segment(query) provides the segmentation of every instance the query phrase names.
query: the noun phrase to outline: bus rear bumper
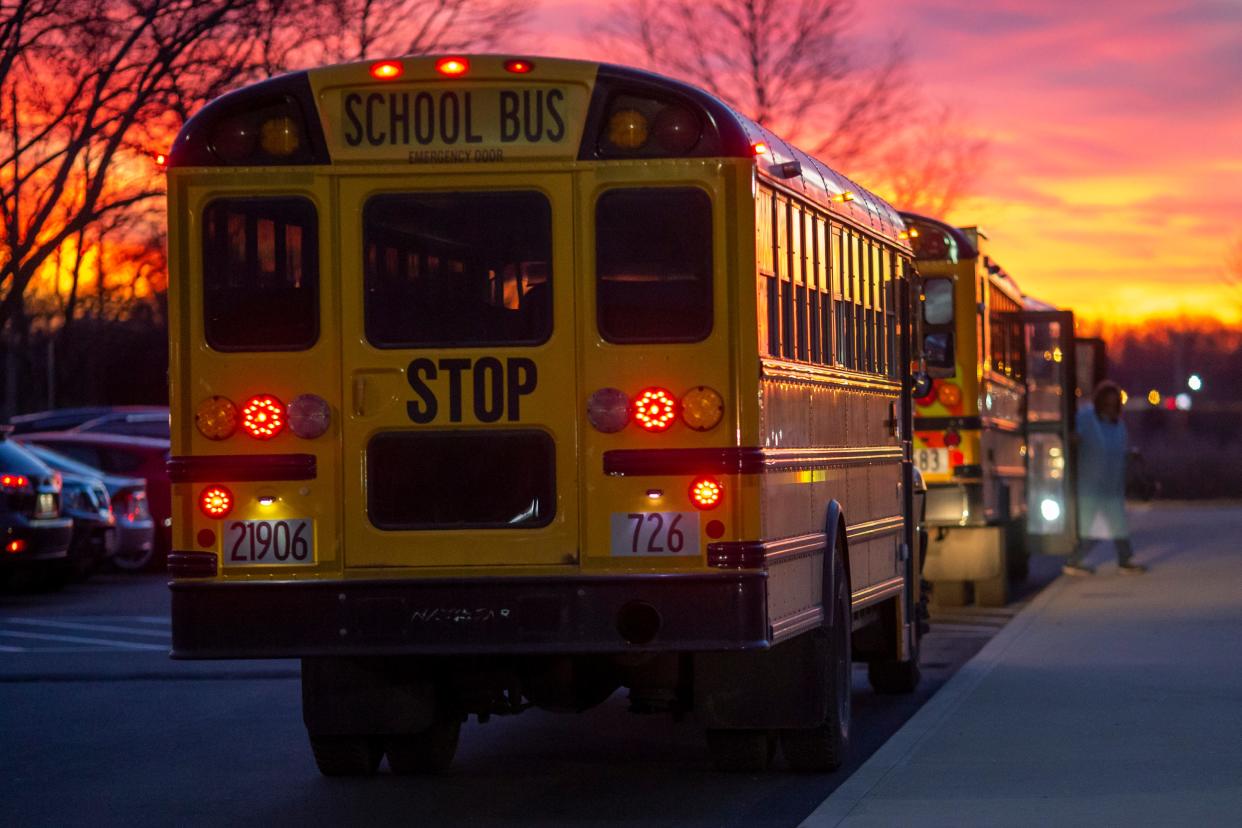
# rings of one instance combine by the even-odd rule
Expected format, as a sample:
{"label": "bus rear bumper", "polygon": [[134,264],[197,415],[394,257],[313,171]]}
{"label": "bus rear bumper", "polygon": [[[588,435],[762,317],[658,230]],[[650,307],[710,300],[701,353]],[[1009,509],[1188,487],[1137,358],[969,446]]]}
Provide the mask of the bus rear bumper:
{"label": "bus rear bumper", "polygon": [[188,659],[235,658],[287,658],[321,656],[685,652],[761,649],[771,646],[772,635],[767,616],[767,577],[764,571],[733,571],[717,573],[652,574],[557,577],[504,577],[401,580],[257,581],[180,580],[172,582],[172,657]]}

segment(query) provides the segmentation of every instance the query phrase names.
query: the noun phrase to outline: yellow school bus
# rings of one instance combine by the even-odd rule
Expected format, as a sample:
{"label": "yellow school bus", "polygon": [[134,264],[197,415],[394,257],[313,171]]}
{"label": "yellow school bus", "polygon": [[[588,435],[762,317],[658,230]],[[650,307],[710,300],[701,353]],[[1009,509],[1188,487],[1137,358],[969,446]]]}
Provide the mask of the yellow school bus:
{"label": "yellow school bus", "polygon": [[720,767],[765,768],[780,743],[790,767],[825,770],[839,765],[849,736],[851,660],[867,661],[877,690],[909,691],[918,680],[909,452],[909,248],[893,208],[697,88],[632,69],[579,61],[447,54],[340,65],[279,77],[219,98],[187,122],[170,153],[168,173],[175,553],[170,558],[175,658],[302,658],[304,720],[320,771],[330,775],[374,773],[384,755],[397,774],[441,770],[451,761],[462,721],[537,707],[581,711],[626,686],[633,710],[694,714]]}
{"label": "yellow school bus", "polygon": [[1026,340],[1022,293],[1013,279],[988,255],[988,236],[976,227],[958,228],[925,216],[903,213],[920,274],[919,353],[925,372],[933,381],[914,402],[914,459],[927,484],[927,523],[930,535],[923,576],[933,583],[936,600],[951,604],[963,602],[967,583],[973,586],[974,598],[980,605],[1003,605],[1007,599],[1009,578],[1023,574],[1026,561]]}

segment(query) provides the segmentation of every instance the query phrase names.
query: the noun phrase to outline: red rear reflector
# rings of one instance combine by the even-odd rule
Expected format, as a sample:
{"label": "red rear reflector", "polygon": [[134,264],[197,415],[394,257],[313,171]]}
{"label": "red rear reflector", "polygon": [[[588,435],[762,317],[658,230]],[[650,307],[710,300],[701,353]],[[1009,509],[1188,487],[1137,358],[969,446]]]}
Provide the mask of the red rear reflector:
{"label": "red rear reflector", "polygon": [[371,65],[370,70],[372,77],[378,80],[393,80],[402,76],[404,69],[403,64],[397,61],[386,60],[377,62]]}
{"label": "red rear reflector", "polygon": [[945,431],[944,438],[944,444],[950,448],[955,448],[961,444],[961,436],[957,431],[953,430]]}
{"label": "red rear reflector", "polygon": [[217,519],[222,518],[229,514],[233,507],[233,497],[229,489],[222,486],[210,486],[201,492],[199,500],[200,509],[206,516]]}
{"label": "red rear reflector", "polygon": [[274,437],[284,428],[286,416],[286,409],[282,402],[274,396],[265,394],[250,398],[244,405],[241,412],[241,424],[244,431],[252,437],[264,440]]}
{"label": "red rear reflector", "polygon": [[529,73],[533,68],[533,64],[528,61],[515,59],[507,61],[503,67],[510,73],[522,74]]}
{"label": "red rear reflector", "polygon": [[468,70],[470,63],[464,58],[449,57],[451,58],[442,58],[436,62],[436,70],[440,73],[447,76],[457,76],[465,74]]}
{"label": "red rear reflector", "polygon": [[654,432],[661,432],[667,430],[677,418],[677,401],[670,392],[662,388],[649,388],[639,393],[633,404],[633,418],[643,429]]}
{"label": "red rear reflector", "polygon": [[721,483],[711,478],[703,477],[692,482],[689,491],[690,497],[693,503],[697,508],[705,510],[715,508],[719,503],[723,494],[723,487]]}
{"label": "red rear reflector", "polygon": [[200,547],[209,548],[215,546],[216,537],[215,532],[211,529],[202,529],[198,531],[196,539]]}

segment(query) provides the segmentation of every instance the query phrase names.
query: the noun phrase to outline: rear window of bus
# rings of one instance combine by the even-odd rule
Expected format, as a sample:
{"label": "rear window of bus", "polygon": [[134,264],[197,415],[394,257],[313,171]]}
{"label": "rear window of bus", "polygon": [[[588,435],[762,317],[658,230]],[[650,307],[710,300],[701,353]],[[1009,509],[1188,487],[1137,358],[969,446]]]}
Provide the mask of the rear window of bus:
{"label": "rear window of bus", "polygon": [[706,192],[693,188],[637,188],[609,190],[600,196],[596,206],[596,257],[597,323],[603,339],[616,343],[657,343],[703,340],[712,330],[712,263],[711,202]]}
{"label": "rear window of bus", "polygon": [[365,329],[368,342],[380,348],[459,347],[496,344],[537,345],[549,339],[552,320],[551,277],[551,207],[546,195],[532,191],[386,194],[370,198],[364,208]]}
{"label": "rear window of bus", "polygon": [[280,197],[276,198],[232,198],[212,200],[204,212],[203,250],[204,280],[204,326],[207,343],[218,351],[269,351],[302,350],[316,344],[319,328],[317,212],[313,203],[304,197]]}
{"label": "rear window of bus", "polygon": [[521,429],[465,430],[390,431],[378,433],[368,442],[366,460],[368,515],[373,525],[383,530],[472,529],[518,529],[543,527],[552,521],[556,511],[555,447],[550,435],[541,431]]}

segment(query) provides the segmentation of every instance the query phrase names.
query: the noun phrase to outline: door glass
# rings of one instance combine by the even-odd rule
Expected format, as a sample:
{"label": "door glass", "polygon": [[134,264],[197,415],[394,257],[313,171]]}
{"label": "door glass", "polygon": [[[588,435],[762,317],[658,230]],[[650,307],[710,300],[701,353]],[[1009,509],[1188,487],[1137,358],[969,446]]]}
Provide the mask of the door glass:
{"label": "door glass", "polygon": [[1054,535],[1066,531],[1067,486],[1067,460],[1062,438],[1056,433],[1031,433],[1029,437],[1028,530],[1031,535]]}
{"label": "door glass", "polygon": [[1028,363],[1028,418],[1030,422],[1052,422],[1061,420],[1063,415],[1065,355],[1061,348],[1062,327],[1060,322],[1031,323]]}

